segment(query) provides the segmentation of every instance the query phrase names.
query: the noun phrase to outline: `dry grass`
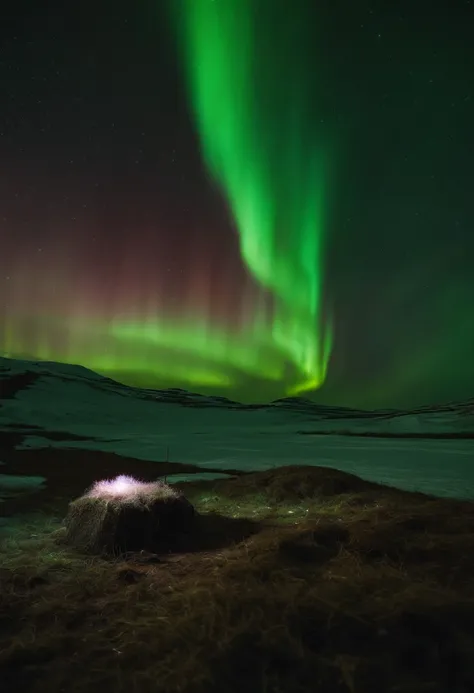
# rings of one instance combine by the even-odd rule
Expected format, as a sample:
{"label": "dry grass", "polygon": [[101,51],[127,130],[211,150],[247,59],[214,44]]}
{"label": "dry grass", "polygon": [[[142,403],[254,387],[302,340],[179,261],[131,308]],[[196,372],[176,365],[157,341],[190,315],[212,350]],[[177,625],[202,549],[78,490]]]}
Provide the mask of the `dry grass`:
{"label": "dry grass", "polygon": [[108,560],[77,555],[62,543],[61,517],[48,504],[48,512],[18,516],[0,550],[0,682],[15,693],[155,692],[160,693],[404,693],[462,693],[474,690],[474,505],[401,492],[364,482],[350,475],[321,468],[292,467],[249,475],[234,480],[179,485],[201,514],[198,529],[184,552],[162,556],[134,555]]}

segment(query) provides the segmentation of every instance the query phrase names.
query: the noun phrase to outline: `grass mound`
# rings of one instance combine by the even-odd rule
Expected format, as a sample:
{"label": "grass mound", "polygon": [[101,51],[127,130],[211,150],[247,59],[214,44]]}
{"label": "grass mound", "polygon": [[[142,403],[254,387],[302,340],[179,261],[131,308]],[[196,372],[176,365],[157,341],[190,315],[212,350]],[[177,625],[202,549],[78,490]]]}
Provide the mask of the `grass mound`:
{"label": "grass mound", "polygon": [[194,509],[184,496],[165,483],[159,482],[146,483],[137,481],[131,477],[123,475],[111,480],[99,481],[81,497],[70,503],[65,523],[64,541],[75,548],[92,553],[122,553],[145,550],[151,551],[172,549],[181,535],[191,530],[194,517]]}
{"label": "grass mound", "polygon": [[234,496],[247,494],[251,491],[255,493],[263,493],[272,502],[281,502],[296,501],[321,497],[331,497],[347,493],[355,493],[374,489],[378,491],[379,485],[366,481],[355,475],[332,468],[312,467],[301,465],[291,465],[263,471],[243,476],[237,479],[219,481],[219,487],[225,495]]}
{"label": "grass mound", "polygon": [[289,471],[276,469],[266,476],[268,486],[262,486],[262,472],[231,481],[203,482],[179,486],[196,510],[196,528],[188,549],[172,554],[137,552],[114,558],[82,554],[58,540],[64,532],[59,515],[19,516],[0,552],[0,680],[5,689],[21,693],[74,693],[132,691],[143,693],[364,693],[469,693],[474,687],[474,504],[402,492],[357,480],[351,490],[348,477],[333,495],[317,492],[333,483],[332,471],[313,467],[291,477],[296,493],[285,498],[271,490],[288,484]]}

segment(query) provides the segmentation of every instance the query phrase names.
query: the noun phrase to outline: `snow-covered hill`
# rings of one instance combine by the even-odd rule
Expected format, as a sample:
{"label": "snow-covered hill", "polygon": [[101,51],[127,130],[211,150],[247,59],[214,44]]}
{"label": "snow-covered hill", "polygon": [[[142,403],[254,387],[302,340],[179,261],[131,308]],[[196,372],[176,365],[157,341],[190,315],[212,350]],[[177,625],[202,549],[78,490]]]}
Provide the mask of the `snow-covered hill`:
{"label": "snow-covered hill", "polygon": [[[119,397],[143,403],[166,404],[190,408],[263,412],[270,414],[284,412],[295,417],[300,421],[303,433],[323,433],[388,435],[451,436],[474,437],[474,398],[464,402],[424,407],[412,410],[387,410],[367,411],[316,404],[308,399],[295,397],[280,399],[267,404],[242,404],[223,397],[201,395],[180,389],[154,390],[126,386],[80,366],[56,363],[15,360],[0,357],[0,400],[12,399],[21,406],[3,403],[3,417],[12,416],[15,423],[34,423],[25,419],[26,411],[42,400],[42,421],[47,408],[52,416],[46,422],[47,427],[65,412],[63,408],[67,404],[67,414],[71,415],[98,406],[107,406],[107,416],[114,413],[110,409],[113,400]],[[43,398],[61,397],[63,412],[58,412],[49,408]],[[154,411],[147,406],[148,413]],[[35,418],[40,414],[35,410]]]}
{"label": "snow-covered hill", "polygon": [[0,358],[0,450],[2,433],[22,432],[22,447],[77,447],[111,451],[139,459],[162,460],[168,457],[174,461],[216,469],[266,469],[285,464],[309,464],[336,467],[373,480],[445,495],[474,495],[474,399],[466,402],[407,411],[388,410],[372,412],[322,406],[302,398],[289,398],[262,405],[245,405],[220,397],[210,397],[175,389],[158,391],[125,386],[79,366]]}

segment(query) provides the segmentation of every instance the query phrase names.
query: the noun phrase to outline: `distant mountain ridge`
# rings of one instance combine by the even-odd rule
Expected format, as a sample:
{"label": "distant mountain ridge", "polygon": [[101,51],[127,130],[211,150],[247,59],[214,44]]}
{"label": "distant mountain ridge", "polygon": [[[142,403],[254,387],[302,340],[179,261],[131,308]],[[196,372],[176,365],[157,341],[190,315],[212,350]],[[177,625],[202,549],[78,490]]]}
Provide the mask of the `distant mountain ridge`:
{"label": "distant mountain ridge", "polygon": [[[302,433],[334,433],[350,435],[377,434],[407,435],[437,433],[474,434],[474,398],[463,402],[421,407],[409,410],[388,409],[369,411],[317,404],[305,398],[295,397],[281,398],[269,403],[246,404],[233,401],[225,397],[204,395],[177,388],[158,390],[128,386],[96,373],[82,366],[42,361],[28,361],[0,357],[0,421],[2,414],[2,401],[20,398],[24,401],[28,400],[27,394],[29,390],[39,390],[57,397],[58,387],[62,389],[61,394],[71,391],[73,385],[88,388],[91,398],[93,392],[131,400],[197,409],[213,409],[241,411],[279,412],[301,418]],[[87,396],[81,389],[82,407]],[[74,403],[68,405],[74,410]]]}
{"label": "distant mountain ridge", "polygon": [[[296,397],[281,398],[269,403],[246,404],[238,402],[222,396],[216,396],[204,395],[179,388],[156,389],[136,387],[126,385],[105,376],[100,375],[82,366],[44,361],[27,361],[0,357],[0,400],[2,396],[2,381],[6,389],[5,381],[22,375],[29,382],[41,377],[55,377],[65,382],[77,380],[88,383],[92,387],[99,386],[103,389],[111,391],[118,395],[138,397],[142,399],[194,407],[214,407],[244,410],[264,409],[270,407],[299,411],[315,410],[322,416],[346,416],[365,412],[344,407],[328,406],[317,404],[308,399]],[[26,378],[27,374],[31,374],[30,380]]]}

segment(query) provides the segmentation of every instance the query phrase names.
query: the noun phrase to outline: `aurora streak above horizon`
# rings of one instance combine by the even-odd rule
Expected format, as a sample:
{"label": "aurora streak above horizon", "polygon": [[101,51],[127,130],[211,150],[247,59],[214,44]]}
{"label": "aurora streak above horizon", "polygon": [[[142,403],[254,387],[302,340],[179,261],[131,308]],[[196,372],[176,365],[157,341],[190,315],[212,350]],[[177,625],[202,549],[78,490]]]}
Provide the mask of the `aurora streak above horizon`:
{"label": "aurora streak above horizon", "polygon": [[[314,113],[309,104],[307,70],[304,65],[304,18],[275,22],[273,32],[260,37],[265,18],[257,18],[254,0],[229,0],[226,4],[202,0],[184,0],[173,5],[171,16],[204,162],[227,206],[239,239],[240,256],[249,280],[238,302],[238,320],[226,320],[213,308],[215,288],[201,276],[200,290],[193,291],[194,277],[188,277],[190,295],[178,305],[168,303],[165,285],[158,287],[145,278],[134,293],[118,295],[95,310],[85,266],[81,271],[69,272],[75,248],[48,249],[56,258],[55,274],[46,278],[39,268],[23,268],[11,282],[2,321],[3,339],[0,349],[6,355],[28,355],[43,359],[77,363],[132,384],[182,383],[194,387],[232,388],[242,379],[254,378],[284,384],[288,395],[320,388],[325,379],[332,346],[331,321],[324,292],[324,238],[330,153],[323,133],[315,137]],[[30,311],[31,296],[44,310]]]}
{"label": "aurora streak above horizon", "polygon": [[[252,0],[236,0],[225,3],[211,3],[207,0],[184,0],[175,13],[187,80],[204,158],[209,170],[226,197],[238,231],[242,258],[252,275],[274,298],[270,323],[265,326],[266,340],[297,367],[301,380],[289,388],[288,395],[317,388],[324,382],[332,343],[330,321],[325,313],[323,289],[323,251],[328,155],[327,146],[321,139],[315,142],[313,114],[309,107],[307,73],[304,63],[304,44],[308,36],[301,22],[289,20],[257,23],[257,4]],[[268,26],[274,31],[268,40]]]}

